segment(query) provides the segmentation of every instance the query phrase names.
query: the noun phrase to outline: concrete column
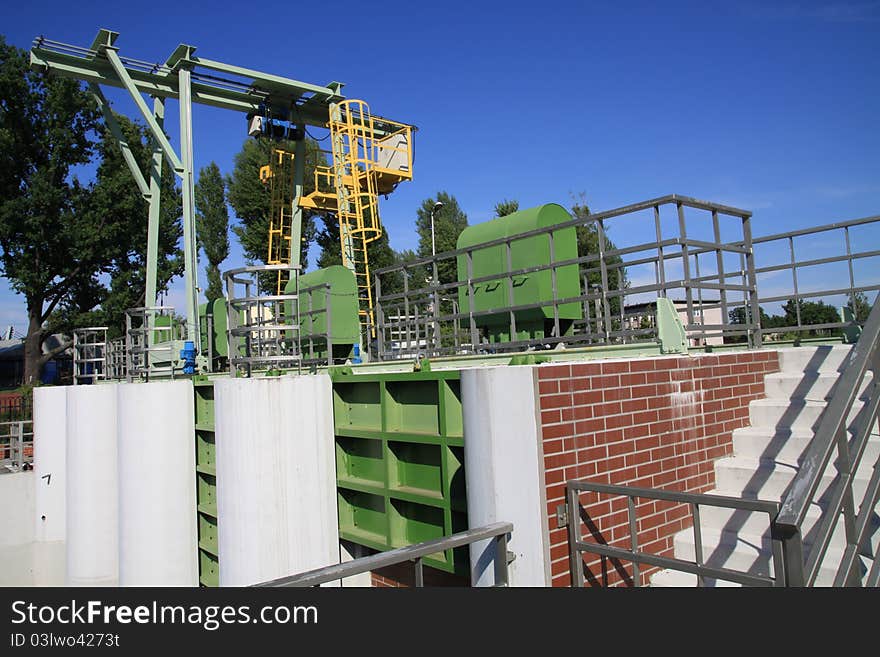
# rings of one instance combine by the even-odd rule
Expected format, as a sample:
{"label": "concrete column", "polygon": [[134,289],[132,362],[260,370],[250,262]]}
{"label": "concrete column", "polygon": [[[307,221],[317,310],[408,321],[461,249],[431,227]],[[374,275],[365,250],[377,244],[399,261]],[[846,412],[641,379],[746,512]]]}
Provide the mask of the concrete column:
{"label": "concrete column", "polygon": [[66,468],[66,546],[67,560],[66,583],[72,586],[116,586],[118,582],[118,482],[117,459],[117,384],[73,386],[68,388]]}
{"label": "concrete column", "polygon": [[123,586],[198,586],[198,564],[194,438],[193,386],[190,380],[182,380],[118,386],[119,539],[119,583]]}
{"label": "concrete column", "polygon": [[239,586],[248,585],[338,563],[340,558],[337,513],[331,380],[327,375],[219,379],[215,385],[215,421],[220,578],[220,586]]}
{"label": "concrete column", "polygon": [[[510,586],[547,586],[551,585],[548,535],[545,528],[546,502],[536,374],[532,366],[506,366],[464,370],[461,374],[465,464],[469,525],[474,528],[495,522],[510,521],[514,527],[508,549],[516,555],[509,567]],[[490,586],[494,584],[494,549],[489,540],[471,546],[471,577],[473,586]]]}

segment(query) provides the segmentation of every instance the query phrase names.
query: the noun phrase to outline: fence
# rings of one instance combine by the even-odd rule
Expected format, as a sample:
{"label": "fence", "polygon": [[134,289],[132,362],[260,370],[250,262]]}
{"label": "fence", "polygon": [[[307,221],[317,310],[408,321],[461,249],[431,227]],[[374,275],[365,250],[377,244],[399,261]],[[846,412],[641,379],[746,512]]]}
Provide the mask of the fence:
{"label": "fence", "polygon": [[0,422],[0,466],[15,471],[22,469],[25,465],[33,461],[33,420],[22,420],[9,422]]}
{"label": "fence", "polygon": [[[676,302],[691,344],[722,340],[728,336],[745,335],[756,347],[761,343],[757,324],[748,319],[757,315],[757,297],[751,246],[751,215],[748,211],[686,197],[671,195],[506,237],[376,271],[377,309],[377,355],[381,359],[550,348],[562,343],[570,346],[659,340],[654,302],[659,295]],[[476,292],[506,287],[508,301],[519,298],[516,289],[531,277],[550,274],[550,292],[526,303],[511,303],[504,307],[506,335],[516,338],[489,342],[485,328],[488,320],[498,321],[499,309],[475,310]],[[549,260],[526,267],[513,268],[511,252],[531,243],[550,254]],[[474,276],[474,262],[489,249],[503,249],[505,263],[488,276]],[[654,238],[643,242],[631,237],[645,232],[628,230],[615,245],[609,238],[612,227],[628,222],[651,225]],[[546,317],[544,335],[521,339],[516,324],[537,312]],[[554,254],[563,252],[560,233],[574,227],[580,246],[576,257],[556,258]],[[748,307],[754,312],[738,323],[729,322],[729,310],[737,305]],[[574,293],[560,282],[575,275]],[[580,315],[572,321],[570,311],[576,305]],[[455,271],[467,273],[453,281]]]}
{"label": "fence", "polygon": [[[866,295],[880,290],[880,250],[868,246],[880,244],[880,215],[754,238],[750,212],[683,196],[671,195],[378,270],[374,276],[377,299],[377,339],[371,348],[380,360],[549,348],[562,344],[572,346],[657,341],[656,298],[665,297],[673,303],[686,330],[690,346],[701,347],[741,341],[758,348],[764,341],[844,333],[853,341],[872,301]],[[523,304],[519,287],[548,272],[552,284],[546,293]],[[530,314],[546,316],[544,333],[523,340],[517,324]],[[514,268],[511,253],[529,243],[536,245],[533,266]],[[489,275],[474,275],[474,261],[496,248],[496,271]],[[491,310],[475,309],[475,299],[489,289],[498,290],[504,302]],[[559,235],[574,227],[579,245],[576,257],[554,257],[565,250]],[[486,324],[503,320],[502,339],[488,339]],[[576,287],[560,285],[562,279],[571,275],[577,269]],[[573,322],[560,310],[570,311],[573,303],[580,307]],[[769,316],[765,311],[786,311],[784,316]]]}

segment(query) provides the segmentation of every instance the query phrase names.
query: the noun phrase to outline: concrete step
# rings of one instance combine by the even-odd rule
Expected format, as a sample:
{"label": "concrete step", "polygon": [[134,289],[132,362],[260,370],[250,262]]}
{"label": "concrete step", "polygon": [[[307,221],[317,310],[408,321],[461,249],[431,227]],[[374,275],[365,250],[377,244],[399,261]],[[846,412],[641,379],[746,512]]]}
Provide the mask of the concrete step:
{"label": "concrete step", "polygon": [[[720,494],[739,497],[780,501],[798,470],[797,466],[765,459],[756,459],[744,457],[727,457],[715,462],[716,488]],[[855,499],[860,500],[864,497],[868,481],[873,470],[873,463],[863,459],[854,479],[853,488]],[[817,488],[816,497],[818,503],[822,503],[822,497],[834,479],[837,470],[830,463]]]}
{"label": "concrete step", "polygon": [[[803,455],[813,438],[814,432],[810,429],[802,427],[787,428],[745,427],[733,431],[733,441],[734,453],[736,457],[761,458],[795,465],[801,462]],[[875,431],[868,440],[863,459],[875,462],[880,458],[880,436],[875,427]],[[853,437],[854,431],[850,430],[850,441]]]}
{"label": "concrete step", "polygon": [[[840,378],[839,372],[812,372],[782,372],[767,374],[764,379],[766,396],[768,399],[791,400],[805,400],[826,401],[830,399]],[[864,394],[873,381],[873,376],[869,373],[864,377],[860,391],[860,395]]]}
{"label": "concrete step", "polygon": [[[818,420],[828,404],[824,401],[801,400],[757,399],[750,402],[749,407],[749,418],[751,427],[800,428],[814,429],[818,424]],[[864,399],[857,399],[853,405],[848,418],[851,423],[865,404]]]}
{"label": "concrete step", "polygon": [[[766,513],[760,513],[724,508],[705,506],[701,506],[701,527],[707,530],[721,531],[732,533],[742,533],[746,535],[769,537],[770,519]],[[824,511],[817,505],[812,505],[808,510],[802,529],[805,545],[811,545]],[[846,537],[842,517],[838,519],[836,528],[832,538],[831,546],[842,552],[846,543]],[[871,528],[872,542],[876,545],[880,540],[880,516],[874,514],[871,518]],[[710,491],[715,493],[719,491]]]}
{"label": "concrete step", "polygon": [[[697,576],[688,573],[666,569],[654,574],[651,578],[650,583],[650,587],[665,588],[693,588],[698,586]],[[728,581],[706,578],[704,584],[706,588],[723,587],[742,587],[737,583]]]}
{"label": "concrete step", "polygon": [[843,370],[845,360],[853,347],[849,345],[833,345],[835,346],[799,347],[782,348],[778,350],[780,371],[792,373],[799,372],[825,372],[832,373]]}
{"label": "concrete step", "polygon": [[[704,529],[701,534],[703,561],[705,565],[717,568],[725,568],[760,576],[773,576],[775,571],[772,555],[771,542],[768,537],[741,533],[722,532],[710,529]],[[831,586],[844,551],[836,536],[834,542],[827,550],[815,582],[816,586]],[[674,553],[676,558],[688,561],[694,561],[696,552],[692,528],[676,534],[674,542]],[[805,552],[809,550],[809,544],[805,544]],[[863,573],[867,571],[863,561]],[[839,531],[844,531],[841,525]]]}

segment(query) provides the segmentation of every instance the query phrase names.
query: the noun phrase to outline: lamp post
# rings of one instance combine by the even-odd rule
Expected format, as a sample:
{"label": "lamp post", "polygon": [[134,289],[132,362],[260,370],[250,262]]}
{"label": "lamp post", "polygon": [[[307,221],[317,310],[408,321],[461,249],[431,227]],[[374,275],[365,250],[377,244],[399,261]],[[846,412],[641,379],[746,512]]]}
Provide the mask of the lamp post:
{"label": "lamp post", "polygon": [[435,238],[434,223],[434,219],[436,211],[441,208],[444,204],[438,200],[434,205],[432,209],[430,214],[432,247],[432,257],[436,255]]}

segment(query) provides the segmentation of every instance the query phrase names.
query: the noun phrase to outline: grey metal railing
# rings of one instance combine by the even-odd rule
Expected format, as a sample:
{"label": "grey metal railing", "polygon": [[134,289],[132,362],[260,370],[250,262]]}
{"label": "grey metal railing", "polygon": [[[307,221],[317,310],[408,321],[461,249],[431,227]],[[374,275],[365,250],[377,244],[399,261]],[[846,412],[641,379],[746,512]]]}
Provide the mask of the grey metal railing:
{"label": "grey metal railing", "polygon": [[[250,376],[254,369],[268,368],[277,369],[301,369],[302,361],[300,349],[299,266],[285,265],[261,265],[237,268],[223,272],[226,289],[227,317],[227,333],[229,349],[230,370]],[[279,272],[289,272],[290,280],[294,282],[294,292],[282,294],[265,294],[261,292],[261,275]]]}
{"label": "grey metal railing", "polygon": [[107,326],[75,329],[73,333],[73,384],[91,383],[108,378],[107,347]]}
{"label": "grey metal railing", "polygon": [[0,467],[5,467],[10,470],[19,471],[25,464],[33,462],[33,420],[22,420],[20,421],[0,422]]}
{"label": "grey metal railing", "polygon": [[[775,326],[762,326],[760,332],[762,336],[782,335],[786,333],[825,332],[849,328],[854,321],[865,320],[865,316],[814,323],[808,323],[803,316],[802,303],[810,301],[823,301],[837,307],[845,305],[854,306],[857,294],[880,290],[880,283],[873,275],[858,277],[856,270],[858,264],[864,266],[867,273],[874,271],[880,262],[880,241],[875,235],[868,249],[865,238],[856,231],[875,231],[880,224],[880,215],[833,223],[754,238],[752,242],[756,255],[755,275],[758,282],[758,305],[764,307],[794,301],[794,315],[786,312],[790,324]],[[812,246],[818,251],[815,257],[800,258],[797,252],[807,250]],[[790,285],[775,278],[781,274],[790,274]],[[763,289],[761,278],[774,282]],[[809,239],[817,239],[811,246]],[[845,267],[842,277],[840,270]]]}
{"label": "grey metal railing", "polygon": [[[678,306],[685,328],[694,344],[719,343],[727,336],[746,335],[751,345],[760,346],[759,326],[748,318],[759,316],[751,241],[751,212],[678,195],[670,195],[599,213],[375,271],[378,357],[384,359],[519,350],[536,347],[656,341],[658,337],[651,304],[658,296],[672,299]],[[499,313],[498,309],[474,311],[475,285],[504,285],[511,301],[524,278],[547,271],[554,282],[550,297],[507,307],[509,336],[517,334],[517,318],[524,312],[544,311],[550,325],[544,337],[488,343],[481,334],[480,320]],[[594,232],[598,245],[597,253],[579,253],[576,258],[556,259],[558,231],[571,227]],[[550,261],[514,268],[510,246],[534,237],[546,238]],[[629,233],[620,238],[618,248],[611,248],[608,222],[625,218],[653,226],[654,239],[634,243]],[[504,247],[508,261],[499,272],[484,276],[474,276],[474,253],[493,247]],[[579,294],[560,296],[555,282],[560,269],[578,267]],[[584,316],[569,328],[560,319],[560,307],[578,303]],[[737,304],[753,310],[742,323],[733,324],[727,314]],[[442,271],[455,271],[461,258],[467,272],[463,280],[443,281]],[[728,224],[723,231],[721,217],[736,220],[732,236]],[[467,312],[458,307],[458,300],[467,301]],[[688,229],[688,213],[696,214]],[[626,278],[639,273],[640,280]]]}
{"label": "grey metal railing", "polygon": [[147,381],[154,376],[174,376],[173,361],[175,356],[173,342],[180,331],[180,321],[175,319],[173,306],[154,306],[150,307],[129,308],[125,312],[125,375],[128,383],[140,377]]}
{"label": "grey metal railing", "polygon": [[408,562],[413,562],[416,587],[424,587],[423,558],[447,550],[469,545],[484,540],[493,540],[495,545],[494,570],[496,586],[505,587],[509,584],[508,569],[510,559],[507,548],[509,535],[513,530],[513,524],[509,522],[500,522],[458,533],[445,537],[379,553],[340,564],[316,569],[298,574],[260,583],[254,586],[265,587],[312,587],[382,568]]}
{"label": "grey metal railing", "polygon": [[[847,357],[836,388],[821,418],[800,467],[783,500],[774,524],[792,548],[788,551],[786,567],[793,585],[810,586],[814,584],[827,555],[832,536],[841,518],[845,529],[846,547],[836,571],[834,586],[877,586],[880,579],[880,560],[869,544],[876,515],[875,507],[880,497],[880,455],[873,465],[872,475],[860,500],[856,499],[854,482],[872,433],[876,431],[880,401],[880,298],[877,299],[867,320],[861,336]],[[803,536],[808,509],[817,506],[821,509],[821,516],[811,539],[809,549],[805,550]],[[835,454],[836,477],[820,497],[817,492]],[[865,579],[859,570],[859,555],[868,556],[873,564]],[[851,425],[853,409],[860,396],[866,401]],[[866,394],[862,393],[865,377],[869,371],[873,376]]]}
{"label": "grey metal railing", "polygon": [[[704,562],[700,518],[700,507],[708,506],[733,509],[745,512],[767,514],[768,530],[779,508],[776,502],[744,499],[724,496],[601,484],[583,480],[571,480],[566,483],[567,505],[557,510],[557,518],[568,528],[571,577],[572,587],[583,587],[585,582],[583,553],[591,553],[606,558],[632,563],[633,573],[631,581],[633,586],[640,587],[641,565],[676,570],[696,575],[698,586],[703,586],[707,578],[734,582],[748,586],[785,586],[788,582],[784,568],[787,546],[780,537],[771,534],[773,574],[756,574],[708,565]],[[640,550],[636,499],[659,500],[688,505],[691,515],[695,549],[693,561],[654,554]],[[595,526],[594,519],[590,518],[580,502],[581,493],[592,493],[623,497],[627,499],[627,522],[629,537],[629,549],[608,545],[602,533],[597,531],[593,542],[583,540],[582,525]]]}

